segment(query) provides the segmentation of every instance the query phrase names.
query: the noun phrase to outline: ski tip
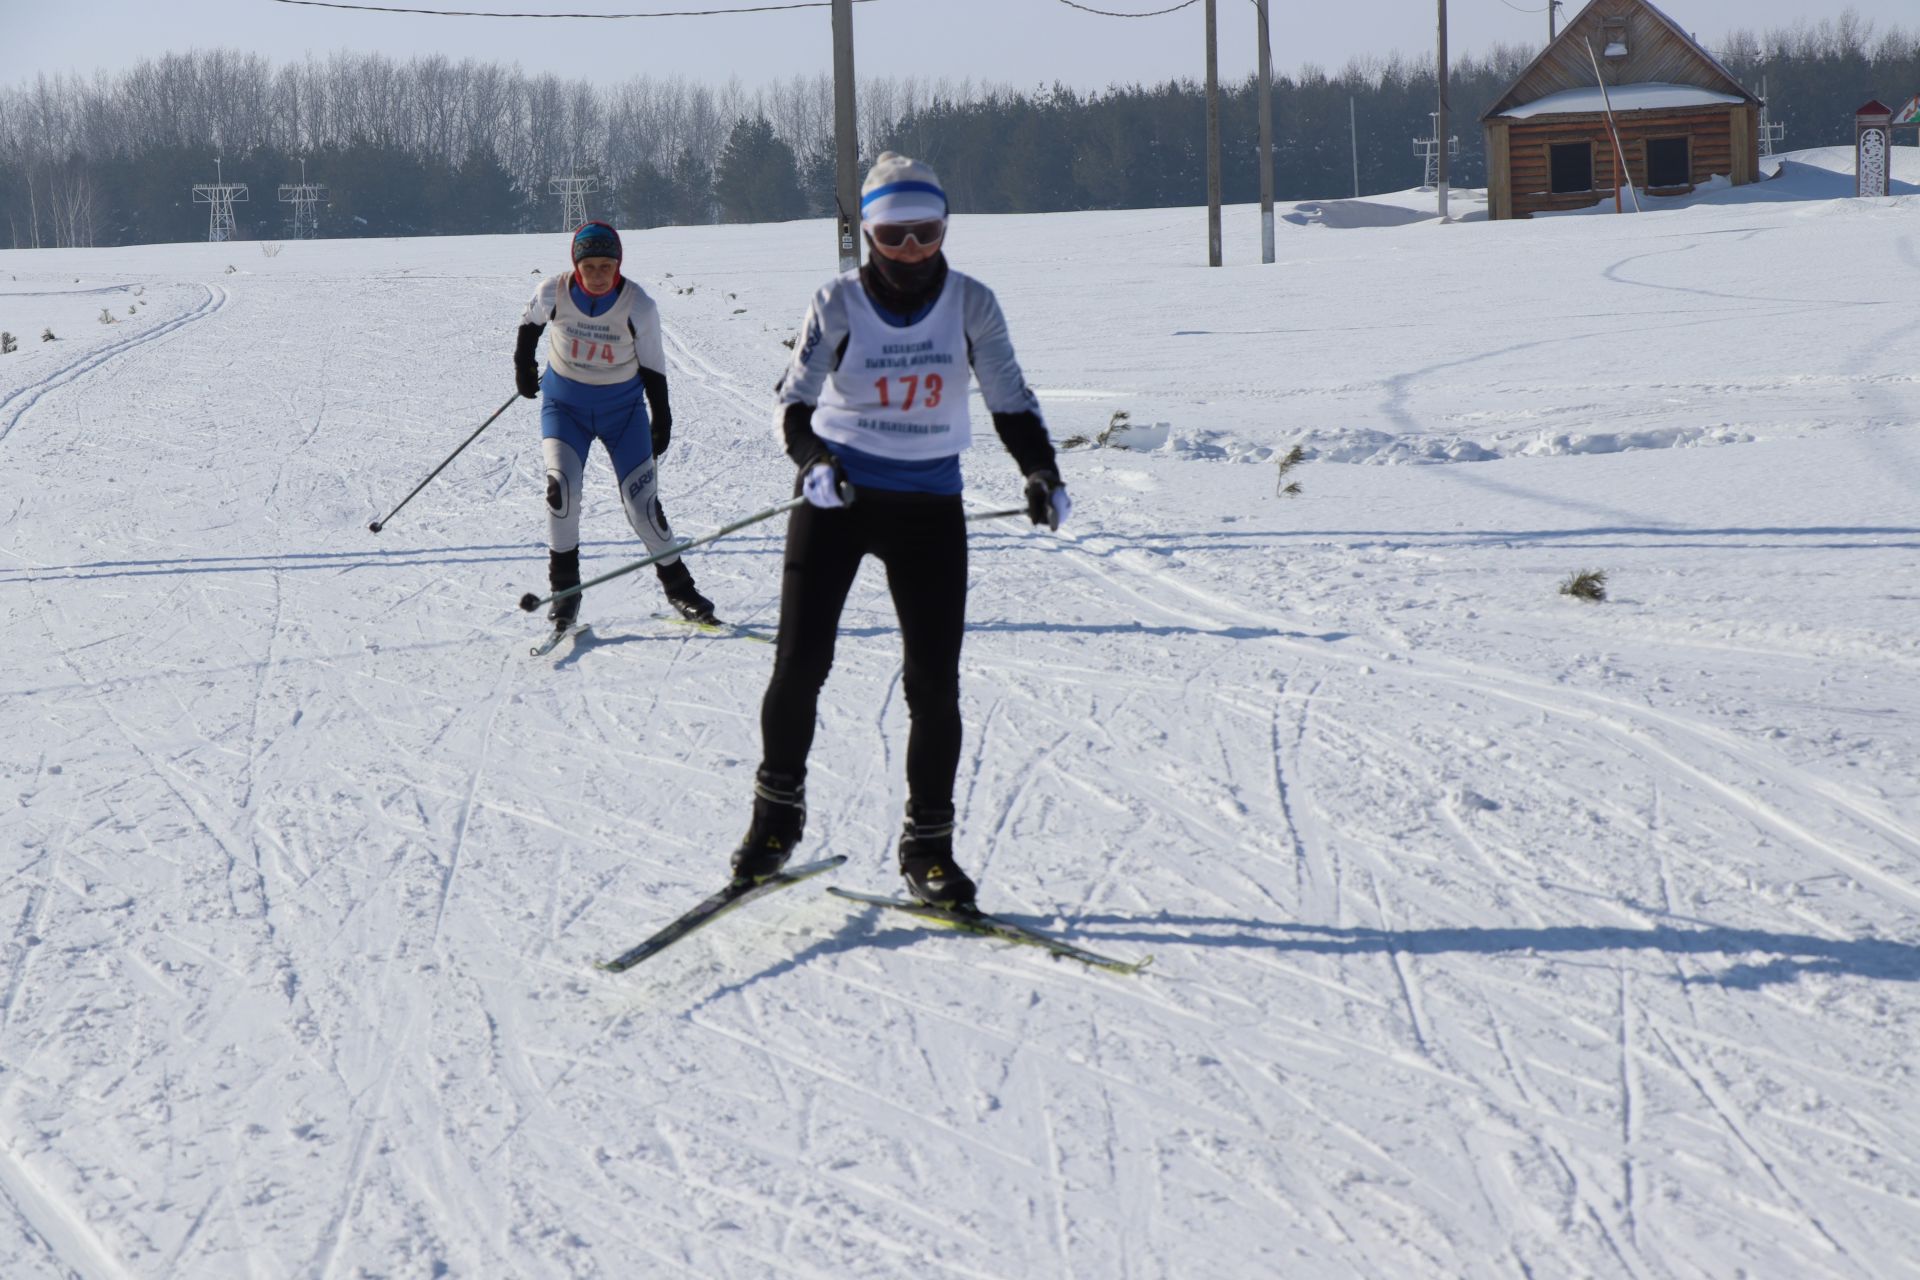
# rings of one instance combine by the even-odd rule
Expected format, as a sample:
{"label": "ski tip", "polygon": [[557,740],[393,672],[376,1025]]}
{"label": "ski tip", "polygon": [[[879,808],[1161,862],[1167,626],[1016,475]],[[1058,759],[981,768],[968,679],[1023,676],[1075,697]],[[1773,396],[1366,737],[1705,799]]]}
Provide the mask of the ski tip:
{"label": "ski tip", "polygon": [[521,609],[527,612],[533,612],[538,608],[539,598],[534,594],[530,592],[523,595],[518,602]]}

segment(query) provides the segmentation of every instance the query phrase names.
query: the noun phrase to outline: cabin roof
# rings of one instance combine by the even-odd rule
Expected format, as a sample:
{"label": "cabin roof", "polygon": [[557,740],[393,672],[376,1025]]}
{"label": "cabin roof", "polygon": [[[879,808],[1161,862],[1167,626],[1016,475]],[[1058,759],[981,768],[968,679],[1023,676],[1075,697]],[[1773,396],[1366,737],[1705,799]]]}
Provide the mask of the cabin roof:
{"label": "cabin roof", "polygon": [[[1598,91],[1587,43],[1591,42],[1597,55],[1605,49],[1605,26],[1611,19],[1638,19],[1625,56],[1604,58],[1600,66],[1610,89],[1648,84],[1689,87],[1724,96],[1715,100],[1759,106],[1759,101],[1716,59],[1650,0],[1592,0],[1503,92],[1481,119],[1520,118],[1514,109],[1535,105],[1577,89]],[[1560,110],[1599,110],[1598,106]]]}

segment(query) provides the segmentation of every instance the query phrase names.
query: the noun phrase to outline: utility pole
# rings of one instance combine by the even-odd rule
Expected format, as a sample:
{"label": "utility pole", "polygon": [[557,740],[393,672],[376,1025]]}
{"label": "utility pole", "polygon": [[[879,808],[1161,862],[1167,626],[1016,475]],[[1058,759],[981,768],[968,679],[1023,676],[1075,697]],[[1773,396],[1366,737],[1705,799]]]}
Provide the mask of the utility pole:
{"label": "utility pole", "polygon": [[[1449,121],[1449,73],[1447,9],[1446,0],[1438,0],[1437,63],[1438,95],[1438,109],[1435,138],[1445,139],[1448,135]],[[1449,157],[1445,146],[1438,148],[1437,180],[1438,212],[1442,223],[1449,221],[1448,205],[1450,174]]]}
{"label": "utility pole", "polygon": [[1209,265],[1216,268],[1222,265],[1221,200],[1221,171],[1218,92],[1217,25],[1216,0],[1205,0],[1206,72],[1206,128]]}
{"label": "utility pole", "polygon": [[1272,264],[1275,260],[1275,234],[1272,100],[1272,72],[1269,23],[1269,0],[1257,0],[1258,27],[1259,119],[1259,166],[1262,216],[1262,264]]}
{"label": "utility pole", "polygon": [[860,197],[859,155],[856,110],[852,0],[832,0],[832,29],[835,95],[836,167],[836,231],[839,271],[844,272],[856,269],[859,264],[858,230]]}
{"label": "utility pole", "polygon": [[1357,200],[1361,195],[1357,139],[1357,109],[1355,97],[1350,95],[1350,135],[1352,154],[1354,196]]}

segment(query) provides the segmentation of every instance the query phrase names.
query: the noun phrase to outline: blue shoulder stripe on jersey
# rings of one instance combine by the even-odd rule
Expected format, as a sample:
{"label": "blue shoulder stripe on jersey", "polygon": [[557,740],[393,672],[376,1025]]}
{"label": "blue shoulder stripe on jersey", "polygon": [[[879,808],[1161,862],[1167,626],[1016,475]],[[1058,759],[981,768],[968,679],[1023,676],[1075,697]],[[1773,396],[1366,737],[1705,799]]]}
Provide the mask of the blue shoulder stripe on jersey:
{"label": "blue shoulder stripe on jersey", "polygon": [[914,180],[887,184],[863,195],[861,202],[862,209],[877,199],[902,192],[915,192],[931,194],[940,197],[943,206],[947,203],[946,194],[942,188],[935,184],[923,181]]}

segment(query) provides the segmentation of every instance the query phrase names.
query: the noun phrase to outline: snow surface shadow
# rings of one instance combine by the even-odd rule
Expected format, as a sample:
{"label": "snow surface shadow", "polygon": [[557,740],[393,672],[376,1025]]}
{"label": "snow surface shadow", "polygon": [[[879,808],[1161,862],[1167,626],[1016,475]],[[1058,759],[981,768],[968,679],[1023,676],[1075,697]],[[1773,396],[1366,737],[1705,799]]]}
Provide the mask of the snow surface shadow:
{"label": "snow surface shadow", "polygon": [[[1067,624],[1035,621],[1023,622],[999,620],[967,623],[967,633],[1041,633],[1057,635],[1077,634],[1106,636],[1181,637],[1211,638],[1227,640],[1270,639],[1308,640],[1335,643],[1350,638],[1354,633],[1342,631],[1314,633],[1272,628],[1241,626],[1210,628],[1169,625],[1147,625],[1136,622],[1104,624]],[[838,634],[843,637],[873,638],[898,634],[898,626],[875,625],[864,627],[842,627]]]}
{"label": "snow surface shadow", "polygon": [[[1149,917],[1098,915],[1081,917],[1073,923],[1166,927],[1101,931],[1097,937],[1167,946],[1243,947],[1326,955],[1379,954],[1439,955],[1450,953],[1493,955],[1512,953],[1548,954],[1648,950],[1674,955],[1750,957],[1757,953],[1773,956],[1766,960],[1742,959],[1718,975],[1681,976],[1680,982],[1703,982],[1735,989],[1755,989],[1812,974],[1846,975],[1893,981],[1920,981],[1920,945],[1879,939],[1838,940],[1808,935],[1716,927],[1634,929],[1584,926],[1467,928],[1399,930],[1268,922],[1230,918],[1162,914]],[[1292,932],[1304,938],[1255,933],[1197,935],[1179,931],[1223,926]]]}
{"label": "snow surface shadow", "polygon": [[925,927],[880,923],[881,908],[868,908],[848,914],[836,930],[767,968],[742,977],[710,992],[678,1016],[688,1018],[761,982],[775,979],[805,967],[817,959],[831,955],[876,949],[903,950],[927,938],[930,931]]}
{"label": "snow surface shadow", "polygon": [[169,559],[97,561],[29,569],[17,569],[0,576],[0,584],[33,581],[82,580],[187,574],[253,572],[340,571],[361,568],[500,562],[534,557],[545,551],[545,543],[537,543],[408,548],[281,554],[277,555],[185,556]]}
{"label": "snow surface shadow", "polygon": [[[1782,539],[1777,542],[1755,542],[1735,548],[1742,550],[1920,550],[1920,526],[1688,527],[1635,524],[1612,524],[1545,530],[1505,529],[1296,529],[1259,532],[1242,530],[1180,533],[1152,536],[1152,547],[1135,546],[1145,535],[1101,534],[1127,550],[1150,550],[1172,554],[1203,552],[1265,552],[1280,547],[1338,542],[1349,548],[1462,547],[1556,542],[1602,538],[1657,538],[1657,543],[1599,542],[1585,544],[1597,549],[1644,549],[1648,546],[1728,550],[1722,539]],[[1808,538],[1850,539],[1903,538],[1914,541],[1848,541],[1804,542]]]}

